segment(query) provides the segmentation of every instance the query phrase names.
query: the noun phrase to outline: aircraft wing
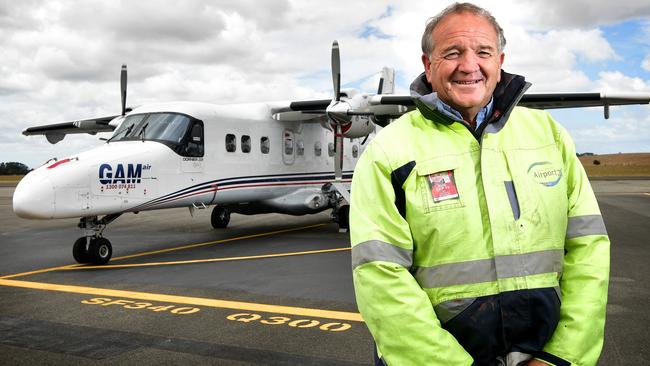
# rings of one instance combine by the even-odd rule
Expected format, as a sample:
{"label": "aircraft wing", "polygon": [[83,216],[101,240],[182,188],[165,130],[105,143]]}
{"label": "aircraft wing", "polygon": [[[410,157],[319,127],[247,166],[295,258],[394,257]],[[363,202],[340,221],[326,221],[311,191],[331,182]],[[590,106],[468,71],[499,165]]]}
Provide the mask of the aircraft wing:
{"label": "aircraft wing", "polygon": [[[605,108],[605,118],[609,118],[609,106],[644,104],[650,104],[650,93],[529,93],[523,95],[518,105],[531,108],[542,109],[569,108],[594,107],[600,106]],[[410,96],[388,95],[376,95],[371,98],[370,104],[375,105],[401,105],[410,107],[415,104]]]}
{"label": "aircraft wing", "polygon": [[65,122],[53,124],[30,127],[24,130],[22,134],[27,136],[32,135],[44,135],[50,143],[54,144],[60,141],[68,134],[72,134],[87,133],[93,135],[99,132],[110,132],[114,130],[115,126],[108,124],[114,119],[120,116],[111,116],[89,119]]}

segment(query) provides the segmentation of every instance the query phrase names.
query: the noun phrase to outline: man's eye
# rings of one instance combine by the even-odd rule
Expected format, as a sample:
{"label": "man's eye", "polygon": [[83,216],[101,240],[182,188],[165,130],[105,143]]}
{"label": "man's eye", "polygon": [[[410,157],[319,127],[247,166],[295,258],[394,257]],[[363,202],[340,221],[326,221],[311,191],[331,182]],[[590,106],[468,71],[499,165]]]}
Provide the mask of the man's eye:
{"label": "man's eye", "polygon": [[449,60],[458,58],[459,54],[458,52],[451,52],[453,53],[449,53],[444,56],[445,59]]}
{"label": "man's eye", "polygon": [[486,58],[488,58],[492,56],[492,54],[490,52],[486,51],[480,51],[479,53],[479,57]]}

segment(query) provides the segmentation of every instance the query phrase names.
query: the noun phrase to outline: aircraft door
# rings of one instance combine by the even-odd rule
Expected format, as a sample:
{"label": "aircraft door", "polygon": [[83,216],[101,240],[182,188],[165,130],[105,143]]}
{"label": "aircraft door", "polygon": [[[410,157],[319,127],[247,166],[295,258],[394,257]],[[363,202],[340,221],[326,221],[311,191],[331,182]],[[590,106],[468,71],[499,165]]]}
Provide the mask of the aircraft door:
{"label": "aircraft door", "polygon": [[282,151],[283,161],[286,165],[293,165],[295,158],[294,152],[295,148],[295,138],[293,131],[285,130],[283,133]]}

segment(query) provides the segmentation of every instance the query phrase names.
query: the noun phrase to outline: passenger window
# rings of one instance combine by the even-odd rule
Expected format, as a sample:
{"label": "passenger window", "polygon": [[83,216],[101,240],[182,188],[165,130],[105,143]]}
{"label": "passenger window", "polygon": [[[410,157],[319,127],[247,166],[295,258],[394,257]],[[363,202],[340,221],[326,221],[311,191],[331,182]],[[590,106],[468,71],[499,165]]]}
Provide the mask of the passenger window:
{"label": "passenger window", "polygon": [[250,153],[251,149],[251,140],[250,136],[246,135],[242,135],[241,140],[241,146],[242,152],[246,153]]}
{"label": "passenger window", "polygon": [[284,151],[285,155],[293,155],[294,145],[293,139],[285,134],[284,145]]}
{"label": "passenger window", "polygon": [[304,144],[302,140],[298,140],[300,141],[297,141],[297,155],[304,155]]}
{"label": "passenger window", "polygon": [[322,152],[322,149],[320,141],[317,141],[314,146],[314,150],[315,156],[321,156]]}
{"label": "passenger window", "polygon": [[335,155],[335,147],[333,142],[329,142],[331,143],[328,143],[328,154],[331,158],[332,157]]}
{"label": "passenger window", "polygon": [[264,154],[268,154],[270,150],[270,142],[268,137],[264,136],[265,137],[261,137],[260,141],[261,145],[261,152]]}
{"label": "passenger window", "polygon": [[225,139],[226,149],[227,152],[235,152],[236,150],[236,138],[234,134],[227,134]]}
{"label": "passenger window", "polygon": [[354,144],[356,145],[353,145],[352,150],[352,154],[353,158],[357,158],[359,154],[359,149],[358,145]]}

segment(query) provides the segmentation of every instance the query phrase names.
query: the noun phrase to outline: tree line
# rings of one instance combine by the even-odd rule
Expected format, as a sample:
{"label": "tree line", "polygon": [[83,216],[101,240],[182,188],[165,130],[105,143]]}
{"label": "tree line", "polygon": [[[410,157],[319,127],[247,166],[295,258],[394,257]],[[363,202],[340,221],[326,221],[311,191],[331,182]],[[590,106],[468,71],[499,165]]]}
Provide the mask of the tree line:
{"label": "tree line", "polygon": [[23,175],[27,174],[30,170],[28,166],[24,164],[17,162],[2,162],[0,165],[0,175]]}

